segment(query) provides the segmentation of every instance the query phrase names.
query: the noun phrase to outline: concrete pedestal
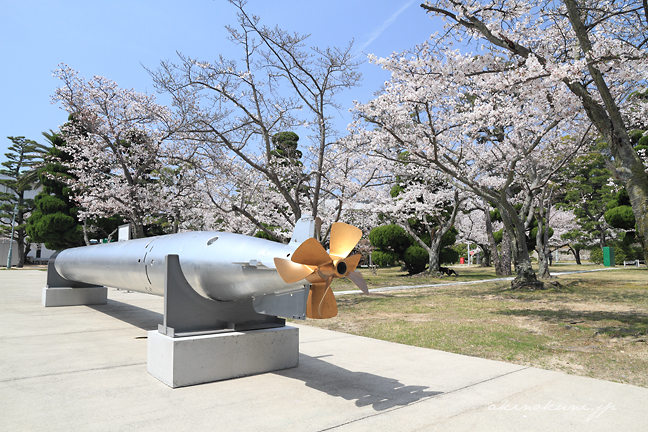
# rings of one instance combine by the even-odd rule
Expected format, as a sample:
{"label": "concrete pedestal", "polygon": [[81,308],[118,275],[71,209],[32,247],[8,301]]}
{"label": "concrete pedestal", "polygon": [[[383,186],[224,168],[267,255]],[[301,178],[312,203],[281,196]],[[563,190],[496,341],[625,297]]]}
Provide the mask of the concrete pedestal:
{"label": "concrete pedestal", "polygon": [[107,287],[82,287],[78,288],[62,287],[44,287],[42,293],[42,303],[44,307],[67,306],[105,304],[107,303]]}
{"label": "concrete pedestal", "polygon": [[171,337],[155,331],[148,331],[148,344],[147,369],[149,373],[167,385],[174,388],[246,376],[296,367],[299,359],[299,336],[297,327],[285,327],[239,332],[233,332],[183,337]]}

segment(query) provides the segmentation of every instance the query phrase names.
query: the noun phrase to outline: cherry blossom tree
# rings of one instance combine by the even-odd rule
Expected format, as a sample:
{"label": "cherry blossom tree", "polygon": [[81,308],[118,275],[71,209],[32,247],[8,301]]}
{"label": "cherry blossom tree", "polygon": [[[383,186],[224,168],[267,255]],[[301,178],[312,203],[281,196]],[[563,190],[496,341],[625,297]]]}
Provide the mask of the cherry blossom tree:
{"label": "cherry blossom tree", "polygon": [[[551,82],[544,82],[546,93],[551,95],[552,103],[539,102],[537,89],[523,84],[538,72],[537,62],[532,58],[525,67],[505,68],[510,59],[490,54],[479,56],[461,54],[457,51],[439,50],[429,42],[409,52],[373,60],[392,73],[392,79],[377,98],[365,105],[358,105],[355,110],[358,119],[355,123],[351,147],[368,150],[373,157],[387,161],[397,161],[406,150],[408,164],[441,172],[458,188],[474,193],[499,210],[506,231],[511,242],[517,276],[513,283],[515,287],[539,285],[532,267],[526,243],[526,231],[533,217],[534,198],[555,174],[579,149],[591,137],[575,96]],[[502,74],[489,74],[484,72],[496,67],[504,70]]]}
{"label": "cherry blossom tree", "polygon": [[489,247],[484,214],[480,208],[473,207],[460,212],[457,216],[455,223],[455,227],[458,232],[457,241],[460,243],[467,243],[476,244],[481,250],[483,258],[481,262],[482,266],[487,267],[491,266],[491,248]]}
{"label": "cherry blossom tree", "polygon": [[482,73],[494,76],[519,72],[527,78],[519,83],[536,92],[536,104],[555,105],[557,102],[548,88],[571,92],[578,105],[604,139],[613,162],[614,177],[623,183],[630,197],[645,255],[648,256],[648,177],[643,163],[631,144],[628,127],[628,97],[639,88],[645,90],[648,76],[648,56],[646,36],[648,32],[648,8],[644,0],[629,0],[620,2],[595,0],[529,1],[475,0],[430,0],[421,5],[425,10],[447,20],[447,33],[435,41],[442,46],[449,46],[452,40],[467,39],[472,42],[483,43],[483,48],[493,55],[506,57],[509,61],[484,65]]}
{"label": "cherry blossom tree", "polygon": [[[240,62],[220,57],[211,63],[180,54],[177,62],[164,61],[157,70],[151,72],[158,90],[171,95],[180,127],[178,136],[186,141],[206,185],[211,203],[224,215],[245,217],[256,229],[275,239],[283,241],[303,214],[308,213],[328,221],[339,220],[358,181],[353,185],[332,180],[348,178],[354,168],[333,152],[332,147],[339,137],[333,121],[339,107],[334,99],[339,92],[357,85],[360,78],[350,45],[343,48],[306,48],[307,36],[262,26],[259,18],[247,13],[244,0],[229,0],[237,11],[238,26],[227,26],[230,41],[241,50]],[[307,143],[300,146],[303,157],[285,156],[273,137],[280,133],[301,129],[308,130]]]}
{"label": "cherry blossom tree", "polygon": [[570,237],[569,233],[572,233],[578,229],[578,224],[577,217],[572,211],[556,209],[552,212],[549,224],[553,229],[553,235],[549,240],[549,244],[553,251],[566,246],[572,254],[573,254],[577,264],[581,265],[580,256],[580,245],[576,246]]}
{"label": "cherry blossom tree", "polygon": [[396,224],[401,226],[428,254],[428,273],[437,274],[440,264],[440,254],[443,238],[450,230],[454,226],[456,218],[466,198],[464,193],[446,181],[445,176],[437,171],[424,170],[418,164],[409,164],[399,161],[395,161],[386,168],[395,175],[394,185],[389,196],[384,197],[380,205],[374,209]]}
{"label": "cherry blossom tree", "polygon": [[533,211],[534,218],[537,224],[535,237],[536,249],[538,256],[539,267],[538,272],[541,278],[550,278],[549,266],[551,259],[551,250],[548,238],[553,237],[553,231],[550,226],[549,222],[552,215],[553,197],[554,191],[552,185],[546,185],[536,196],[536,204]]}
{"label": "cherry blossom tree", "polygon": [[52,100],[59,103],[72,117],[60,130],[66,141],[66,150],[73,158],[69,163],[72,176],[68,180],[82,209],[79,213],[80,219],[120,215],[132,224],[135,238],[144,237],[144,226],[153,214],[166,213],[169,208],[178,208],[169,205],[171,197],[165,190],[165,184],[160,181],[162,167],[173,167],[174,163],[166,151],[173,129],[167,109],[155,103],[155,97],[118,87],[116,83],[104,77],[96,76],[88,81],[68,66],[62,65],[54,73],[62,82]]}
{"label": "cherry blossom tree", "polygon": [[482,200],[477,200],[473,199],[468,202],[464,211],[458,215],[455,226],[459,233],[458,241],[468,243],[468,242],[477,244],[482,251],[483,256],[482,265],[487,267],[493,265],[497,275],[507,276],[511,274],[511,269],[510,242],[508,242],[508,236],[502,236],[501,249],[498,249],[497,243],[494,233],[503,229],[503,224],[498,221],[493,221],[491,215],[491,206]]}

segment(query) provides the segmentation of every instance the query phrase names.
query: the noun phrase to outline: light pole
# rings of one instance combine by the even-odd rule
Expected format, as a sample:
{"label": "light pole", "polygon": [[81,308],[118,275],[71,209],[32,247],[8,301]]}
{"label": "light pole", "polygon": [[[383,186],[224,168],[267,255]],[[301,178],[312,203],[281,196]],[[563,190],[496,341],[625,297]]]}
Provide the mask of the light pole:
{"label": "light pole", "polygon": [[18,213],[17,204],[16,204],[13,211],[12,227],[10,239],[9,248],[7,259],[7,269],[11,269],[12,253],[13,243],[14,229],[15,221],[17,213]]}

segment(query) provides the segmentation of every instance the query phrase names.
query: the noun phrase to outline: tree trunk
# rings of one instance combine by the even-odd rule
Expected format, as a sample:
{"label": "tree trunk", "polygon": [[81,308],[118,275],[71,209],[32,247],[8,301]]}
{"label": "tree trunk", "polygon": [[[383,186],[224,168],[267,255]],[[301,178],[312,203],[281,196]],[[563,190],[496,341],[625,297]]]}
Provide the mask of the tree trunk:
{"label": "tree trunk", "polygon": [[[602,101],[602,105],[593,97],[577,82],[567,83],[570,90],[580,98],[586,113],[590,119],[604,138],[613,158],[613,175],[622,182],[629,196],[636,222],[637,240],[641,242],[644,254],[644,258],[648,258],[648,177],[645,172],[645,166],[632,146],[628,132],[622,118],[620,109],[615,100],[602,73],[597,67],[595,62],[588,62],[588,69]],[[586,56],[592,49],[589,32],[582,19],[581,10],[576,0],[564,0],[569,20],[573,28],[581,49]]]}
{"label": "tree trunk", "polygon": [[87,218],[84,217],[83,220],[83,226],[82,224],[83,230],[84,241],[87,247],[88,246],[90,245],[89,237],[88,239],[87,222]]}
{"label": "tree trunk", "polygon": [[179,220],[180,216],[177,211],[174,215],[174,218],[172,228],[172,233],[174,233],[174,234],[179,232]]}
{"label": "tree trunk", "polygon": [[431,246],[428,246],[411,228],[407,220],[403,221],[405,222],[399,224],[428,254],[429,259],[428,264],[428,273],[435,275],[439,270],[440,263],[439,262],[441,240],[446,231],[452,226],[447,224],[434,232],[430,232],[431,238]]}
{"label": "tree trunk", "polygon": [[439,271],[440,265],[440,252],[439,254],[440,246],[440,236],[438,236],[439,240],[435,241],[436,239],[431,242],[432,246],[426,249],[429,255],[429,263],[428,272],[433,275]]}
{"label": "tree trunk", "polygon": [[[17,249],[19,259],[17,264],[17,268],[21,268],[24,267],[26,253],[25,252],[26,247],[25,240],[25,232],[24,228],[17,230]],[[23,225],[20,221],[18,225]]]}
{"label": "tree trunk", "polygon": [[[480,245],[480,249],[481,249],[483,254],[483,258],[481,261],[480,266],[483,267],[490,267],[491,265],[491,252],[488,246],[489,245]],[[495,251],[497,251],[496,248]]]}
{"label": "tree trunk", "polygon": [[509,237],[513,251],[514,265],[516,273],[516,277],[511,283],[511,289],[518,289],[525,288],[528,289],[544,289],[544,284],[538,280],[532,266],[531,261],[526,242],[524,224],[513,207],[509,203],[500,209],[505,228],[506,233],[505,237]]}
{"label": "tree trunk", "polygon": [[636,231],[636,240],[642,244],[644,260],[648,260],[648,175],[644,175],[645,179],[643,187],[639,185],[634,186],[632,181],[626,183],[626,189],[628,192],[632,204],[633,212],[635,216],[637,230]]}
{"label": "tree trunk", "polygon": [[536,274],[532,268],[531,262],[528,256],[524,257],[518,254],[518,258],[515,265],[516,275],[515,279],[511,283],[511,289],[544,289],[544,284],[536,279]]}
{"label": "tree trunk", "polygon": [[141,219],[135,220],[135,217],[132,221],[133,225],[133,229],[134,239],[144,238],[145,237],[143,221]]}
{"label": "tree trunk", "polygon": [[31,250],[31,244],[29,243],[25,243],[23,255],[22,261],[23,259],[23,266],[26,261],[28,255]]}
{"label": "tree trunk", "polygon": [[510,239],[505,231],[502,237],[501,247],[500,264],[501,269],[499,275],[505,276],[509,276],[512,274],[512,270],[511,266],[512,262],[512,252]]}
{"label": "tree trunk", "polygon": [[496,242],[494,236],[490,214],[490,212],[486,203],[484,203],[484,207],[485,223],[487,232],[487,236],[489,243],[490,254],[492,258],[494,264],[496,275],[510,275],[510,247],[508,250],[508,273],[505,272],[503,266],[504,250],[504,246],[502,246],[502,260],[498,251]]}
{"label": "tree trunk", "polygon": [[538,275],[541,279],[547,279],[552,278],[549,271],[550,259],[550,252],[547,252],[548,247],[539,244],[536,250],[538,254],[538,260],[539,264]]}
{"label": "tree trunk", "polygon": [[570,245],[567,245],[571,253],[573,254],[577,265],[582,265],[580,255],[580,248],[575,248]]}
{"label": "tree trunk", "polygon": [[524,232],[519,232],[519,231],[514,234],[518,237],[515,242],[511,241],[514,246],[514,263],[516,275],[515,279],[511,283],[511,289],[528,289],[532,290],[544,288],[544,284],[537,280],[536,274],[532,267],[530,256],[526,244]]}
{"label": "tree trunk", "polygon": [[549,270],[549,267],[551,259],[551,252],[548,246],[548,232],[549,230],[548,221],[550,217],[550,204],[548,204],[546,209],[542,206],[544,199],[535,215],[538,224],[538,228],[536,236],[536,250],[538,254],[539,267],[538,274],[541,279],[550,279],[551,277]]}

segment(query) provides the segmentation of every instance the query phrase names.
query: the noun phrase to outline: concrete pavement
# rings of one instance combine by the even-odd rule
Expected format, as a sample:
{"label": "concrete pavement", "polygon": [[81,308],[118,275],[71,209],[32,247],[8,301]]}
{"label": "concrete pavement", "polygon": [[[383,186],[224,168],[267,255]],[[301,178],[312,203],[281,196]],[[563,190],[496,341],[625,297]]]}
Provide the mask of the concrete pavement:
{"label": "concrete pavement", "polygon": [[41,307],[41,290],[45,283],[45,271],[0,271],[0,431],[325,431],[548,431],[648,431],[646,416],[648,389],[365,338],[300,325],[300,366],[294,369],[177,389],[170,389],[146,372],[147,330],[156,329],[162,318],[163,298],[110,289],[108,305],[47,308]]}

